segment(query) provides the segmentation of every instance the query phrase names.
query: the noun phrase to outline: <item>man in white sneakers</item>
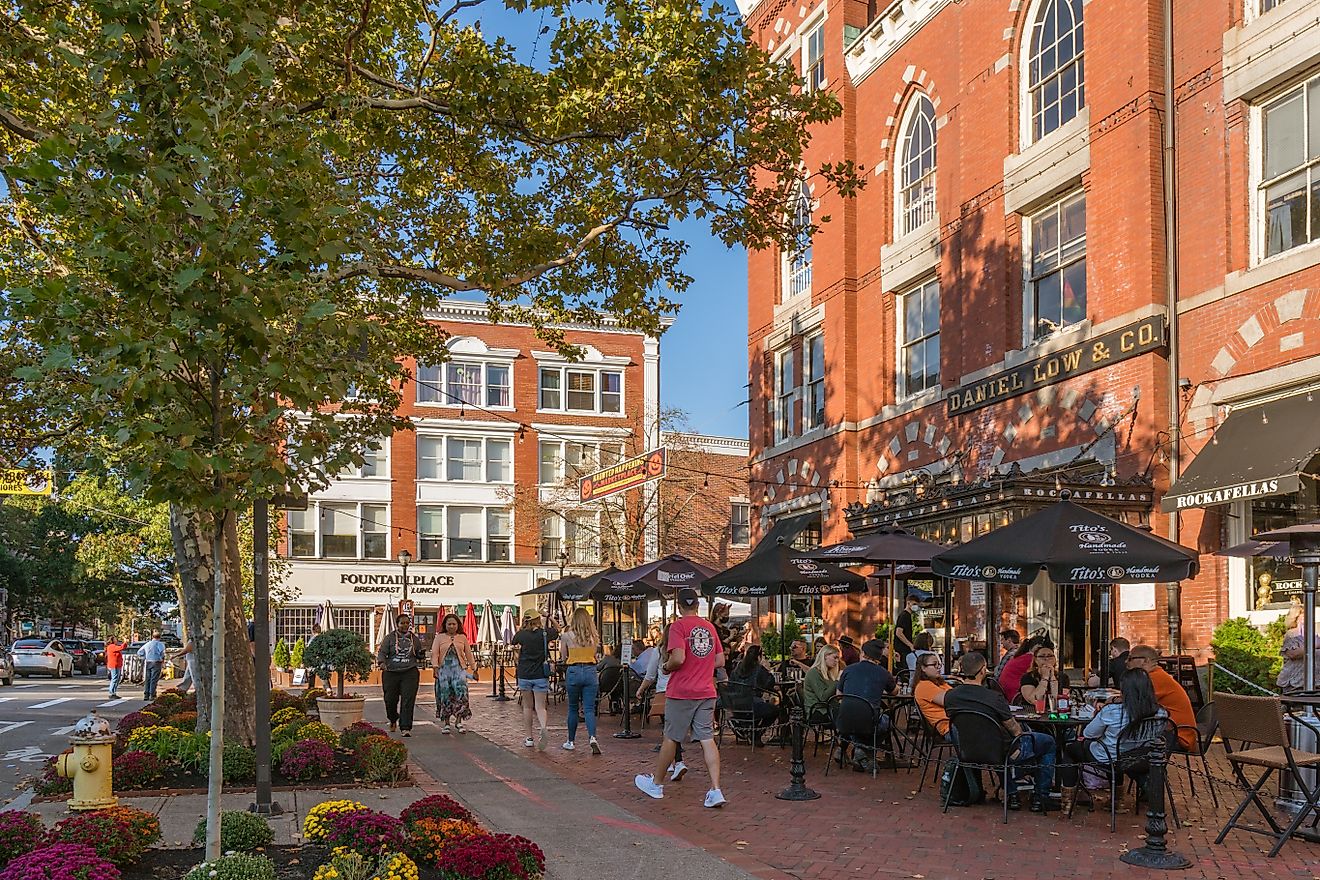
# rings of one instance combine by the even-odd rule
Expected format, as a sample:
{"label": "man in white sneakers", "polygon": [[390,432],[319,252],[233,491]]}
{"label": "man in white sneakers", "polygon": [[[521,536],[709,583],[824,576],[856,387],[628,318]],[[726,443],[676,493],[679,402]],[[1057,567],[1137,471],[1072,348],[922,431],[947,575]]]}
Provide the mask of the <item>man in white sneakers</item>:
{"label": "man in white sneakers", "polygon": [[[714,735],[713,715],[716,702],[715,673],[724,668],[724,653],[715,627],[698,615],[699,593],[690,587],[678,591],[676,602],[681,617],[670,625],[667,644],[668,654],[662,669],[669,674],[666,697],[663,744],[652,774],[637,775],[634,780],[637,788],[652,798],[663,798],[663,785],[657,782],[673,764],[678,744],[688,739],[700,743],[711,779],[711,788],[705,797],[704,806],[714,809],[723,806],[726,801],[720,789],[719,754]],[[681,776],[675,764],[670,779]]]}

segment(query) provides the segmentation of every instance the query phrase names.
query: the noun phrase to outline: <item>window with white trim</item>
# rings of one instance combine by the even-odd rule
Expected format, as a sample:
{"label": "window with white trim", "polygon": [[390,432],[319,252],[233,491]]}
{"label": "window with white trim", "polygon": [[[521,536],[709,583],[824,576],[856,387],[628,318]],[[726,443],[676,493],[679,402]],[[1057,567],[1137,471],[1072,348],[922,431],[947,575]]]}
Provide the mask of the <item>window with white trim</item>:
{"label": "window with white trim", "polygon": [[450,361],[437,365],[418,364],[416,382],[416,403],[458,407],[468,406],[511,409],[511,366],[506,363],[493,363],[463,359]]}
{"label": "window with white trim", "polygon": [[382,440],[367,446],[363,453],[364,460],[362,465],[351,468],[342,475],[362,478],[389,477],[387,440]]}
{"label": "window with white trim", "polygon": [[542,366],[540,370],[538,410],[617,415],[623,415],[623,371],[575,366],[553,367]]}
{"label": "window with white trim", "polygon": [[422,505],[417,508],[418,548],[422,560],[456,562],[511,562],[512,532],[512,514],[507,508],[457,505]]}
{"label": "window with white trim", "polygon": [[389,555],[388,539],[389,517],[387,505],[349,502],[312,502],[307,510],[290,510],[286,512],[287,540],[286,545],[288,556],[302,558],[385,559]]}
{"label": "window with white trim", "polygon": [[750,503],[734,501],[731,505],[731,546],[738,547],[745,547],[750,545]]}
{"label": "window with white trim", "polygon": [[1086,257],[1086,197],[1084,192],[1077,192],[1032,215],[1027,224],[1030,257],[1027,272],[1028,278],[1029,338],[1038,340],[1085,320],[1087,299]]}
{"label": "window with white trim", "polygon": [[566,554],[568,565],[597,565],[600,559],[600,537],[599,516],[596,512],[571,511],[563,513],[549,513],[542,520],[541,557],[542,563],[558,563],[560,554]]}
{"label": "window with white trim", "polygon": [[417,436],[417,479],[480,483],[508,483],[513,481],[512,440],[506,438],[455,436],[423,434]]}
{"label": "window with white trim", "polygon": [[1084,73],[1083,0],[1041,0],[1030,33],[1028,64],[1028,83],[1031,142],[1035,142],[1073,119],[1085,105]]}
{"label": "window with white trim", "polygon": [[918,94],[911,100],[901,142],[898,202],[898,238],[910,233],[935,218],[936,164],[936,124],[933,104],[925,94]]}
{"label": "window with white trim", "polygon": [[1263,14],[1270,11],[1285,1],[1286,0],[1259,0],[1259,14]]}
{"label": "window with white trim", "polygon": [[823,22],[810,30],[803,39],[803,58],[802,65],[804,85],[804,90],[808,92],[816,91],[825,86],[825,28]]}
{"label": "window with white trim", "polygon": [[825,414],[825,372],[824,333],[817,333],[805,339],[803,347],[803,375],[805,394],[803,409],[803,428],[804,432],[820,427],[824,424]]}
{"label": "window with white trim", "polygon": [[790,202],[789,208],[790,220],[795,231],[795,240],[783,257],[783,281],[782,300],[787,301],[802,295],[810,296],[812,283],[812,201],[810,189],[806,181],[802,181]]}
{"label": "window with white trim", "polygon": [[900,355],[898,396],[905,399],[939,386],[940,352],[940,301],[938,281],[933,279],[901,296],[899,309],[900,323]]}
{"label": "window with white trim", "polygon": [[1287,90],[1261,107],[1259,114],[1262,146],[1259,197],[1262,212],[1263,254],[1268,257],[1320,239],[1320,74]]}
{"label": "window with white trim", "polygon": [[622,444],[617,442],[589,443],[585,442],[542,439],[539,445],[539,484],[544,485],[560,485],[566,482],[573,483],[580,477],[606,466],[614,464],[622,459]]}
{"label": "window with white trim", "polygon": [[795,434],[794,407],[798,394],[794,364],[794,350],[790,348],[776,353],[774,363],[774,443],[782,442]]}

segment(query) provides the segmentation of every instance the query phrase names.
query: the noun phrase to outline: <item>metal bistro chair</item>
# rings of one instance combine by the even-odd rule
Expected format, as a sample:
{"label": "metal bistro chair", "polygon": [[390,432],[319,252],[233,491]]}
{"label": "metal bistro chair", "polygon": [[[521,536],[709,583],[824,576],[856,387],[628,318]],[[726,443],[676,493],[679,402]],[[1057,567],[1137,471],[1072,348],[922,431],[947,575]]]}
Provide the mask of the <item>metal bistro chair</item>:
{"label": "metal bistro chair", "polygon": [[837,701],[833,700],[824,702],[818,702],[807,708],[804,715],[804,723],[813,736],[813,757],[817,756],[820,745],[824,742],[827,747],[827,753],[832,753],[835,735],[834,730],[834,716],[831,708]]}
{"label": "metal bistro chair", "polygon": [[[1009,800],[1015,793],[1011,779],[1013,771],[1040,770],[1039,763],[1013,763],[1010,758],[1021,746],[1020,741],[1029,735],[1025,733],[1010,739],[999,720],[989,713],[971,709],[949,711],[951,725],[956,734],[954,748],[954,774],[966,769],[987,771],[993,775],[1000,787],[1003,806],[1003,823],[1008,824]],[[947,812],[954,785],[949,785],[942,804],[942,811]]]}
{"label": "metal bistro chair", "polygon": [[[1312,827],[1320,821],[1320,791],[1307,785],[1303,769],[1320,769],[1320,754],[1293,749],[1285,718],[1285,710],[1279,698],[1236,695],[1216,692],[1214,696],[1220,731],[1230,764],[1239,782],[1247,793],[1215,840],[1219,845],[1233,828],[1274,837],[1275,842],[1268,855],[1272,858],[1312,812],[1316,814]],[[1258,794],[1276,770],[1282,782],[1290,782],[1305,802],[1286,829],[1281,827]],[[1266,830],[1239,823],[1242,814],[1253,802],[1270,827]],[[1251,765],[1265,770],[1253,785],[1243,770]],[[1233,751],[1231,741],[1255,745],[1260,747]]]}
{"label": "metal bistro chair", "polygon": [[[1100,743],[1107,756],[1106,763],[1095,762],[1086,764],[1109,778],[1111,833],[1116,831],[1117,802],[1121,784],[1128,778],[1137,781],[1149,774],[1149,762],[1151,749],[1158,743],[1162,749],[1175,739],[1176,727],[1168,717],[1153,717],[1127,724],[1119,733],[1116,750],[1112,750]],[[1180,825],[1166,764],[1165,785],[1165,795],[1174,827],[1179,829]]]}
{"label": "metal bistro chair", "polygon": [[722,745],[724,732],[727,727],[733,732],[736,741],[744,741],[755,746],[766,733],[778,730],[780,726],[777,721],[758,719],[755,709],[757,696],[774,694],[747,683],[728,681],[718,685],[719,697],[717,703],[720,719],[718,736]]}
{"label": "metal bistro chair", "polygon": [[1194,778],[1195,774],[1192,768],[1191,757],[1199,757],[1206,784],[1209,789],[1215,809],[1219,808],[1215,782],[1208,763],[1208,752],[1218,727],[1214,700],[1204,704],[1196,715],[1196,724],[1194,728],[1186,725],[1179,725],[1177,730],[1180,735],[1184,730],[1195,731],[1197,747],[1195,751],[1182,748],[1180,744],[1172,754],[1183,756],[1191,795],[1195,797],[1196,791]]}
{"label": "metal bistro chair", "polygon": [[834,750],[837,748],[840,762],[844,760],[846,747],[850,745],[856,750],[864,750],[870,757],[872,778],[876,777],[882,738],[889,734],[879,729],[878,720],[886,716],[864,698],[851,695],[836,695],[831,701],[835,735],[830,760],[826,766],[825,775],[827,776],[834,757]]}
{"label": "metal bistro chair", "polygon": [[921,763],[921,776],[919,784],[918,794],[924,789],[924,783],[931,766],[934,765],[937,779],[942,765],[942,756],[945,751],[952,751],[956,748],[951,741],[942,736],[938,732],[925,716],[918,712],[921,720],[922,731],[916,741],[916,747]]}

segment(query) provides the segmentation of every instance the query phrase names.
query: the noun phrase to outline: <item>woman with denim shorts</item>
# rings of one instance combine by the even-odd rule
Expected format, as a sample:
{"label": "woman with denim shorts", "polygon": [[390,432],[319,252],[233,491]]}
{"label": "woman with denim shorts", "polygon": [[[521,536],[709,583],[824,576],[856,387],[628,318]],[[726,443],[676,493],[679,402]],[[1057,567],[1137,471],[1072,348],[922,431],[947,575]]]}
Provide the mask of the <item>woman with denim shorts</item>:
{"label": "woman with denim shorts", "polygon": [[591,753],[598,756],[601,752],[596,736],[596,706],[599,684],[595,663],[600,644],[599,634],[590,614],[585,607],[578,607],[573,614],[570,626],[559,638],[561,653],[566,666],[567,718],[568,737],[562,748],[570,751],[574,750],[580,709],[585,720]]}
{"label": "woman with denim shorts", "polygon": [[[557,640],[560,634],[552,627],[543,627],[540,613],[533,608],[523,613],[522,627],[514,636],[513,643],[519,650],[516,668],[516,677],[527,735],[523,746],[545,750],[548,741],[546,705],[549,688],[549,643]],[[539,722],[539,736],[535,736],[534,719]]]}

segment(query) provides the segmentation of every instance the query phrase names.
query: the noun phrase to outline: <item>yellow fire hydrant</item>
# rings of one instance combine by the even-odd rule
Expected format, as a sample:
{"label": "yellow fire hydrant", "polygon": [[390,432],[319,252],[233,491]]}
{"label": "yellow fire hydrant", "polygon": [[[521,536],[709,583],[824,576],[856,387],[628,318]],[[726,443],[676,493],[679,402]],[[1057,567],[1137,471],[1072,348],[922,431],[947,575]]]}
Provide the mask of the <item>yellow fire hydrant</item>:
{"label": "yellow fire hydrant", "polygon": [[99,717],[94,710],[77,724],[70,738],[74,752],[59,755],[55,770],[60,777],[73,780],[74,792],[68,803],[70,810],[87,811],[117,806],[119,800],[113,795],[112,778],[112,748],[116,738],[107,720]]}

